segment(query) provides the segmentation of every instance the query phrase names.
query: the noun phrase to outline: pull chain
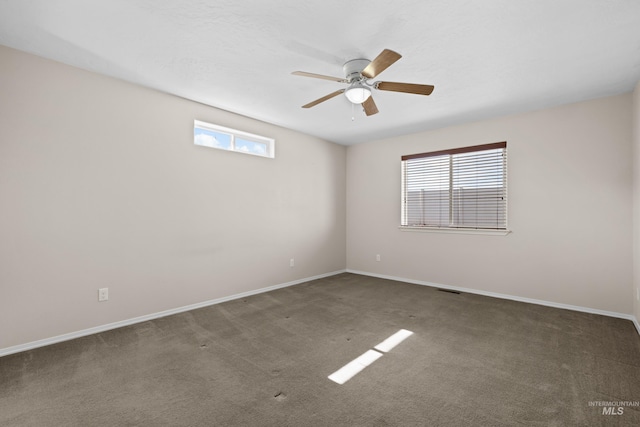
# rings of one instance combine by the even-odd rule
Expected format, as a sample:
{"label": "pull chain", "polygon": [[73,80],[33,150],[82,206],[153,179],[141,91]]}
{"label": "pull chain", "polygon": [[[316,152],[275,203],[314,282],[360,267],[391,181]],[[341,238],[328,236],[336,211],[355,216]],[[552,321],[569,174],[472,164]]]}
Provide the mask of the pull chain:
{"label": "pull chain", "polygon": [[356,104],[352,103],[352,121],[356,120],[355,119],[355,115],[354,111],[355,105]]}

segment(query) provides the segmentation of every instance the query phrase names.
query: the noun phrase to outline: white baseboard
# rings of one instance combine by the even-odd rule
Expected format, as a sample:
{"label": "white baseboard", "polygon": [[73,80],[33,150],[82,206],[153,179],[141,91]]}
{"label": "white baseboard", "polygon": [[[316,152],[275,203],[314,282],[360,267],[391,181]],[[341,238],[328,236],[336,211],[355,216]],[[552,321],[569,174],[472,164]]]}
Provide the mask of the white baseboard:
{"label": "white baseboard", "polygon": [[640,335],[640,325],[639,320],[635,317],[631,316],[634,318],[632,320],[634,324],[639,335]]}
{"label": "white baseboard", "polygon": [[332,272],[267,287],[202,302],[163,311],[103,325],[74,332],[60,335],[10,347],[0,349],[0,357],[37,348],[94,334],[159,318],[225,302],[279,289],[347,272],[346,269]]}
{"label": "white baseboard", "polygon": [[349,269],[345,271],[349,273],[362,275],[398,281],[414,284],[463,292],[504,299],[564,309],[595,314],[624,319],[632,321],[639,335],[640,333],[640,324],[634,315],[596,309],[559,303],[509,295],[461,287],[452,286],[424,281],[379,274]]}

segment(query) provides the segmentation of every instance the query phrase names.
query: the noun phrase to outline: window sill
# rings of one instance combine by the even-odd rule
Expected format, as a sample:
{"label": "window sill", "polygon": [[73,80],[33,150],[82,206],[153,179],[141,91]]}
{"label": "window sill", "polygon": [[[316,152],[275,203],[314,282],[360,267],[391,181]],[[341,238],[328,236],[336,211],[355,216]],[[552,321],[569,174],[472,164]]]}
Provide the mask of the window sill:
{"label": "window sill", "polygon": [[451,228],[424,227],[408,226],[399,226],[399,231],[410,232],[442,233],[453,234],[464,234],[487,235],[491,235],[504,236],[510,234],[512,230],[502,230],[480,229]]}

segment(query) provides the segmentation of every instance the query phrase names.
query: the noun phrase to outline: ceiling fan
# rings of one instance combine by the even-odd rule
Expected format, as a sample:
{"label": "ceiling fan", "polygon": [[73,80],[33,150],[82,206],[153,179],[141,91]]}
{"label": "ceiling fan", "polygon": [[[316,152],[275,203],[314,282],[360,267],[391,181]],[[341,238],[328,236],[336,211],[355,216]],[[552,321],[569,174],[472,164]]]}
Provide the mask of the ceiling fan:
{"label": "ceiling fan", "polygon": [[346,62],[343,66],[345,78],[334,77],[300,71],[296,71],[291,74],[295,75],[329,80],[350,85],[345,89],[341,89],[302,106],[302,108],[309,108],[344,93],[348,100],[354,104],[361,104],[367,117],[379,112],[372,96],[372,89],[388,91],[409,93],[423,95],[430,95],[435,87],[431,85],[378,81],[372,83],[368,81],[374,78],[401,58],[400,54],[388,49],[384,49],[372,62],[366,59],[356,59]]}

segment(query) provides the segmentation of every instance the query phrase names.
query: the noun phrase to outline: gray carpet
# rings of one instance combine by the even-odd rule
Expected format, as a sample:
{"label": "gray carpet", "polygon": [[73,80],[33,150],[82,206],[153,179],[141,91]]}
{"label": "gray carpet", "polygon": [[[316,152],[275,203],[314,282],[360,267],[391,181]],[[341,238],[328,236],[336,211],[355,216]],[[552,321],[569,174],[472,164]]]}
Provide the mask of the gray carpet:
{"label": "gray carpet", "polygon": [[[600,402],[640,402],[640,338],[630,321],[468,294],[452,294],[427,287],[349,274],[343,274],[307,283],[0,358],[0,426],[498,426],[583,426],[640,425],[640,407],[628,406],[609,415]],[[326,377],[400,329],[411,330],[414,334],[341,386]]]}

